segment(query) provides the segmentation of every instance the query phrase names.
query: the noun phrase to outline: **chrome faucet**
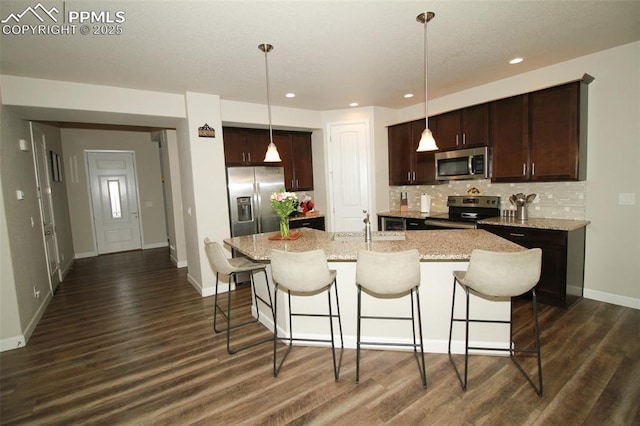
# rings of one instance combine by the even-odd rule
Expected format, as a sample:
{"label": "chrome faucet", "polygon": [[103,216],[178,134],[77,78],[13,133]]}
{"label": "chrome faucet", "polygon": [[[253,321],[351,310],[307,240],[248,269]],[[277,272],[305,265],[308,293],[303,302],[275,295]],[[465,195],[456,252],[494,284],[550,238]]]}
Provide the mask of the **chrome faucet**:
{"label": "chrome faucet", "polygon": [[362,212],[366,215],[363,221],[365,224],[365,242],[369,242],[372,240],[371,231],[370,216],[366,209]]}

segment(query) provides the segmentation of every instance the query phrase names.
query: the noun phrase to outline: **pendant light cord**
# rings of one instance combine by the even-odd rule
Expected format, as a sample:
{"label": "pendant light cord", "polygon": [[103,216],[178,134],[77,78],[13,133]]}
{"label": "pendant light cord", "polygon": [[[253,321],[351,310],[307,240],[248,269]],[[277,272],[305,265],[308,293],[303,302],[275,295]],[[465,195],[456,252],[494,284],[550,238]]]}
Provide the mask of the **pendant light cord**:
{"label": "pendant light cord", "polygon": [[268,110],[269,133],[270,137],[270,143],[273,143],[273,138],[272,121],[271,110],[270,91],[269,76],[268,61],[267,57],[268,53],[268,49],[265,49],[265,57],[266,79],[267,94]]}
{"label": "pendant light cord", "polygon": [[428,122],[428,109],[427,105],[428,99],[428,52],[427,35],[428,13],[429,12],[425,12],[424,33],[424,58],[425,80],[425,129],[429,129]]}

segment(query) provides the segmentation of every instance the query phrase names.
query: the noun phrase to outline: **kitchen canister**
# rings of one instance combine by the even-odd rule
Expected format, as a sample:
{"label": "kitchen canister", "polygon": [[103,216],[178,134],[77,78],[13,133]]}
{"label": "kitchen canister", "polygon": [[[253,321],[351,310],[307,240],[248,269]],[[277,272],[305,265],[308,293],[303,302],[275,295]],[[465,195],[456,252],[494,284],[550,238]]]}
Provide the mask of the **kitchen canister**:
{"label": "kitchen canister", "polygon": [[430,195],[426,193],[422,193],[420,199],[420,207],[421,205],[420,212],[423,213],[430,213],[431,201],[431,197]]}

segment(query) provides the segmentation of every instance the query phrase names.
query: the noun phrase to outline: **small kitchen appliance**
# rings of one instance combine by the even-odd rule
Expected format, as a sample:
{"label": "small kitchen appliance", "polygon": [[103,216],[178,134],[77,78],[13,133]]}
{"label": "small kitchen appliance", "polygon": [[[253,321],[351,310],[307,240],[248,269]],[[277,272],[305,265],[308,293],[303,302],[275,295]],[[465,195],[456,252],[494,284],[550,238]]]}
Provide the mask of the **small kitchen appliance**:
{"label": "small kitchen appliance", "polygon": [[442,181],[472,179],[487,179],[491,177],[491,166],[490,151],[489,147],[477,147],[438,152],[435,154],[436,170],[436,179]]}

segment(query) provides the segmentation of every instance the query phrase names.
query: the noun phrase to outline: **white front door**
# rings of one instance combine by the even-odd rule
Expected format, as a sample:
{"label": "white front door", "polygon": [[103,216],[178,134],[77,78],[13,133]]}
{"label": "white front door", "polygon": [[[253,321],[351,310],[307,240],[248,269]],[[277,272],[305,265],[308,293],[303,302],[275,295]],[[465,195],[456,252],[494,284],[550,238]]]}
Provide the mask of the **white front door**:
{"label": "white front door", "polygon": [[[51,292],[55,291],[60,281],[60,278],[58,273],[59,269],[58,249],[53,210],[50,171],[53,165],[50,161],[56,161],[57,157],[47,153],[46,142],[44,133],[38,127],[32,123],[31,128],[32,145],[36,172],[36,183],[41,215],[41,223],[50,278],[50,282]],[[33,227],[36,222],[31,218]],[[56,169],[60,165],[55,163]]]}
{"label": "white front door", "polygon": [[[333,204],[333,232],[339,232],[346,231],[355,232],[364,230],[364,215],[363,210],[368,210],[370,205],[369,184],[368,137],[367,123],[363,122],[330,125],[330,144],[329,148],[331,183],[331,193],[329,197]],[[371,218],[376,215],[371,212]]]}
{"label": "white front door", "polygon": [[137,192],[137,186],[133,152],[88,152],[87,156],[97,249],[98,254],[140,249],[142,247]]}

